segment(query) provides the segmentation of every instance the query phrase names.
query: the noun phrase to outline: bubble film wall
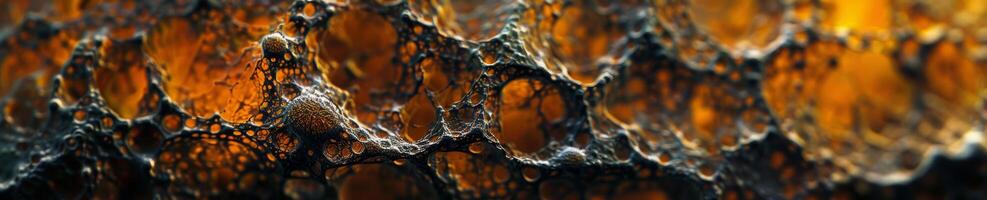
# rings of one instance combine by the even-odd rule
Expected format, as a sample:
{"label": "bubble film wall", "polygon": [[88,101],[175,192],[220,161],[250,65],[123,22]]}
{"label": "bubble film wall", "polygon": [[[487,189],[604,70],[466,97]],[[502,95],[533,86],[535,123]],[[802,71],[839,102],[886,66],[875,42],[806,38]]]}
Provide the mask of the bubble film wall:
{"label": "bubble film wall", "polygon": [[0,199],[255,199],[955,199],[987,199],[987,142],[983,137],[987,97],[987,0],[622,0],[351,0],[347,1],[199,0],[65,0],[61,1],[5,0],[0,20]]}

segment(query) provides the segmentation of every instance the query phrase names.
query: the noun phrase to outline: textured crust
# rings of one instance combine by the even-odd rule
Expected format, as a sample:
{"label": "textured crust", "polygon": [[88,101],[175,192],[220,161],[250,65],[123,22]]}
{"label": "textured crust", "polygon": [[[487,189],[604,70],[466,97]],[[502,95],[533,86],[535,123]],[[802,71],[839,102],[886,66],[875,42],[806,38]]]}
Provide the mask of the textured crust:
{"label": "textured crust", "polygon": [[983,127],[987,87],[987,11],[982,0],[925,1],[759,0],[496,1],[374,0],[326,1],[45,1],[12,0],[0,23],[0,199],[152,199],[195,198],[354,199],[813,199],[984,198],[987,163]]}

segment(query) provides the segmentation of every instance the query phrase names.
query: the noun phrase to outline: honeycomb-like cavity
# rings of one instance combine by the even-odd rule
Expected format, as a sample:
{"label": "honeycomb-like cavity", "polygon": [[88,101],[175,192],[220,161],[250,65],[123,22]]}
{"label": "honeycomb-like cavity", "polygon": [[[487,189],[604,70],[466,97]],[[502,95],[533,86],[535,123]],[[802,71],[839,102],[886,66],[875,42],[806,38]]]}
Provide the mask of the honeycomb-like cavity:
{"label": "honeycomb-like cavity", "polygon": [[987,139],[983,136],[987,109],[987,5],[984,0],[616,0],[297,0],[71,1],[7,0],[0,21],[0,199],[656,199],[987,199]]}

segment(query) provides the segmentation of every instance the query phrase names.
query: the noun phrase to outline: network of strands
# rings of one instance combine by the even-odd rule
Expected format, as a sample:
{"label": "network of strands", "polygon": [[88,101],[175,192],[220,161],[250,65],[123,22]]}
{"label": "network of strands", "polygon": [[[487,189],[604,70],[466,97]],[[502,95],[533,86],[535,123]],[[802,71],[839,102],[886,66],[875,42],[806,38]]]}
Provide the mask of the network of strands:
{"label": "network of strands", "polygon": [[186,199],[190,198],[365,199],[982,199],[987,197],[987,141],[984,137],[987,96],[987,0],[628,0],[624,1],[514,0],[281,0],[66,0],[62,1],[4,0],[0,20],[0,199]]}

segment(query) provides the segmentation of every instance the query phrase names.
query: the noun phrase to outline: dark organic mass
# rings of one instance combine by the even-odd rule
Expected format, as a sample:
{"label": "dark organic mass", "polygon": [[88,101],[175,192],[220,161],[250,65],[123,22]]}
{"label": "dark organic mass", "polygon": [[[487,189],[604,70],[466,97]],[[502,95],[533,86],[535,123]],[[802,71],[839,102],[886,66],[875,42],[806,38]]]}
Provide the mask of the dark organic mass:
{"label": "dark organic mass", "polygon": [[987,0],[284,0],[1,0],[0,17],[0,199],[662,199],[987,199],[987,142],[984,132],[987,115]]}

